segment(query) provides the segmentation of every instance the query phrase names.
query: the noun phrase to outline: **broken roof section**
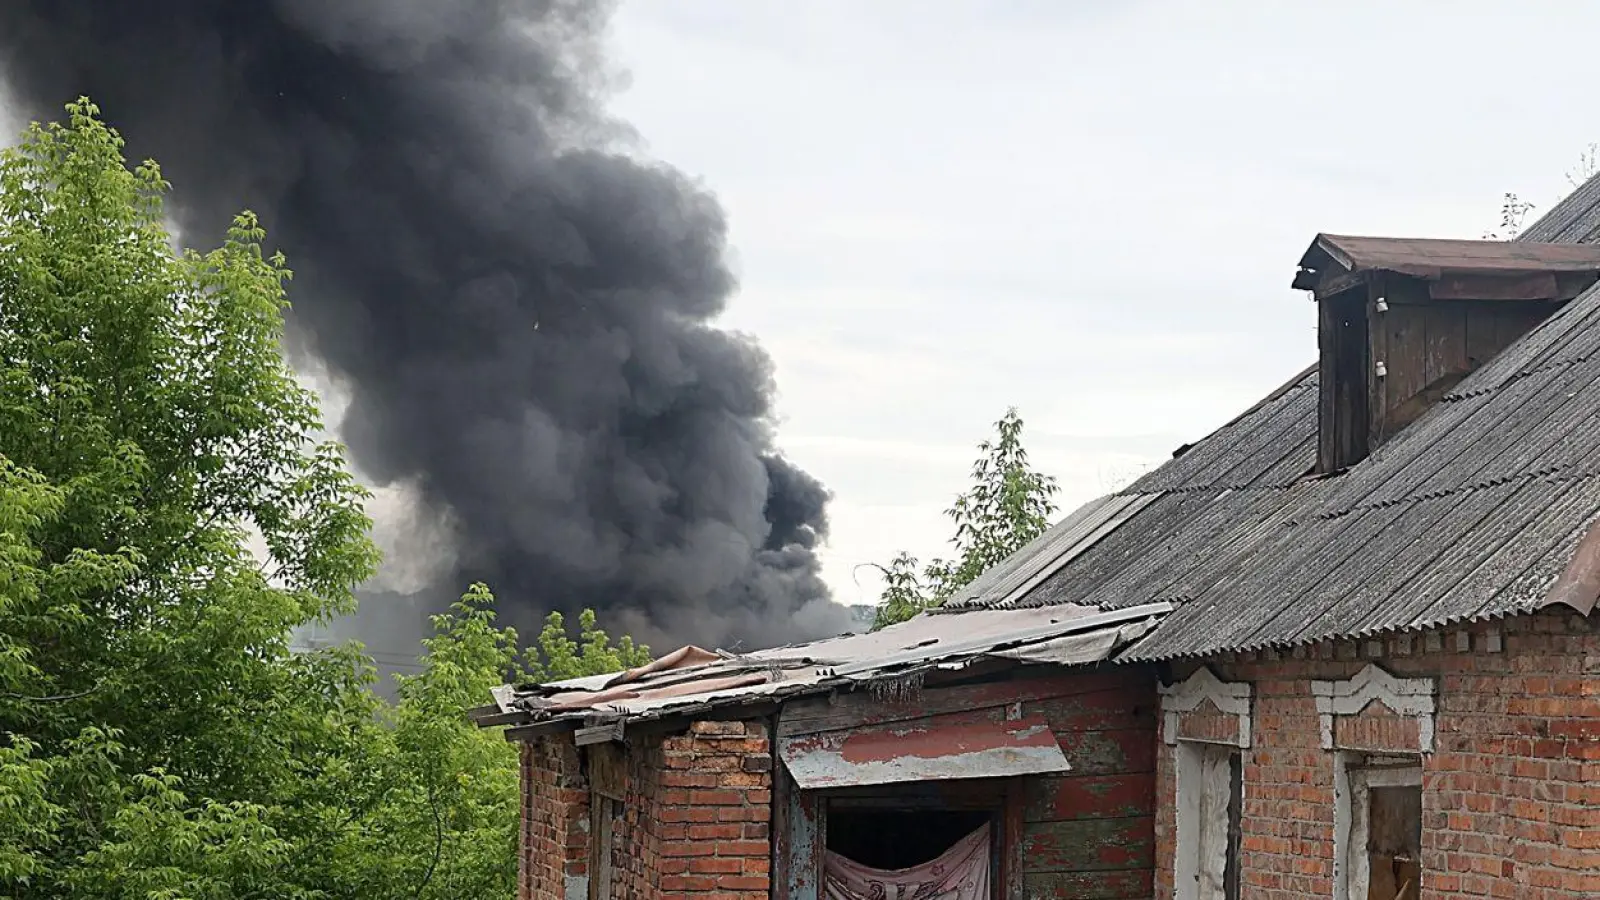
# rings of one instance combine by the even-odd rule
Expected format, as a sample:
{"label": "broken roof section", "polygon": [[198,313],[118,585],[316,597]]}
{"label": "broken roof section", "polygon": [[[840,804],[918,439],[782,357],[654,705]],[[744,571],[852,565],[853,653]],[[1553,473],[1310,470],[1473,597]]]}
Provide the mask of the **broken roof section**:
{"label": "broken roof section", "polygon": [[474,713],[481,725],[514,725],[508,736],[525,736],[539,731],[577,729],[579,743],[615,738],[619,723],[700,714],[713,710],[754,705],[938,669],[956,670],[986,660],[1073,666],[1105,660],[1149,631],[1156,619],[1171,609],[1160,603],[1110,610],[1070,605],[1024,610],[989,610],[959,618],[923,616],[877,631],[738,655],[687,646],[637,670],[539,685],[505,686],[494,691],[495,706]]}

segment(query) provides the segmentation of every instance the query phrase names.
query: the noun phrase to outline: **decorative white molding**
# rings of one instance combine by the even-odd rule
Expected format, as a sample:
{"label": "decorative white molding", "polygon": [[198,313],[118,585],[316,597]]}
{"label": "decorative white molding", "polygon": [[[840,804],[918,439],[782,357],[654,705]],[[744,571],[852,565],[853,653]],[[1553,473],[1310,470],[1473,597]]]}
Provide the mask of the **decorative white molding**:
{"label": "decorative white molding", "polygon": [[1404,679],[1394,676],[1375,664],[1369,664],[1351,678],[1343,681],[1311,681],[1311,687],[1319,713],[1322,749],[1334,749],[1334,721],[1336,716],[1357,716],[1373,701],[1379,702],[1397,715],[1415,717],[1418,721],[1420,749],[1424,754],[1433,752],[1435,738],[1436,684],[1433,678]]}
{"label": "decorative white molding", "polygon": [[1246,750],[1251,746],[1251,709],[1252,687],[1249,682],[1223,682],[1207,667],[1200,667],[1186,680],[1170,686],[1158,685],[1164,722],[1163,729],[1165,742],[1170,745],[1177,744],[1180,714],[1194,711],[1209,700],[1221,714],[1232,715],[1237,719],[1237,734],[1235,740],[1228,743]]}

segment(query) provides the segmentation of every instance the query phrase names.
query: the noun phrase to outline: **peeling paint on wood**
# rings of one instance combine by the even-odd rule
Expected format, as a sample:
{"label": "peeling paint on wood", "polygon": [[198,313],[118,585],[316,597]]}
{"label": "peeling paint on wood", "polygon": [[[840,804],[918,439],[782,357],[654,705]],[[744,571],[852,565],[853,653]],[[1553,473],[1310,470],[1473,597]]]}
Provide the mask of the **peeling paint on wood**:
{"label": "peeling paint on wood", "polygon": [[795,701],[786,705],[780,716],[778,731],[780,737],[922,719],[948,714],[991,708],[1001,708],[1013,704],[1109,690],[1125,690],[1129,676],[1120,671],[1109,673],[1079,673],[997,681],[974,685],[925,689],[914,702],[877,699],[866,692],[841,693],[830,702],[825,698]]}
{"label": "peeling paint on wood", "polygon": [[1029,873],[1023,878],[1024,890],[1027,900],[1149,900],[1154,894],[1153,871],[1129,871],[1114,872],[1052,873]]}
{"label": "peeling paint on wood", "polygon": [[1047,872],[1089,872],[1106,870],[1151,869],[1154,864],[1154,841],[1153,820],[1149,817],[1119,819],[1095,819],[1027,824],[1024,829],[1025,870],[1030,873]]}
{"label": "peeling paint on wood", "polygon": [[781,817],[777,825],[777,840],[774,847],[774,887],[779,900],[820,900],[820,878],[824,840],[824,805],[816,794],[799,791],[787,776],[780,772],[778,776]]}
{"label": "peeling paint on wood", "polygon": [[1154,772],[1155,766],[1156,743],[1152,727],[1111,731],[1077,732],[1057,731],[1058,743],[1074,774],[1085,775],[1138,772]]}
{"label": "peeling paint on wood", "polygon": [[1030,779],[1026,790],[1027,802],[1023,817],[1029,822],[1058,821],[1091,818],[1112,818],[1150,815],[1155,806],[1155,777],[1153,773],[1113,774],[1115,775],[1045,777]]}
{"label": "peeling paint on wood", "polygon": [[1058,731],[1107,731],[1141,727],[1148,718],[1155,703],[1141,707],[1131,696],[1129,691],[1125,687],[1058,697],[1026,703],[1023,710],[1024,715],[1044,717]]}
{"label": "peeling paint on wood", "polygon": [[780,739],[780,753],[797,785],[809,789],[928,780],[995,777],[1062,772],[1070,768],[1047,721],[1036,717],[1004,722],[953,726],[941,721],[936,724],[892,727],[887,729],[841,731]]}

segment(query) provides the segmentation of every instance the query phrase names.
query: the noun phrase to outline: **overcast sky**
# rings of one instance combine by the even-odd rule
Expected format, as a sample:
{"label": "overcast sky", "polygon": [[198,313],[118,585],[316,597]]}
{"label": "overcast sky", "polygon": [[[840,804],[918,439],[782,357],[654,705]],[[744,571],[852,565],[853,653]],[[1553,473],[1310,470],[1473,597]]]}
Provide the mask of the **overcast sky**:
{"label": "overcast sky", "polygon": [[1600,6],[1580,3],[1342,2],[1332,16],[1325,5],[1254,2],[1056,2],[1052,0],[632,0],[615,21],[613,56],[632,76],[613,108],[636,127],[652,153],[703,179],[726,205],[742,287],[726,322],[757,334],[778,363],[783,448],[835,490],[827,572],[841,602],[871,602],[878,582],[856,566],[907,549],[924,558],[941,552],[951,529],[940,513],[965,483],[974,448],[1009,404],[1021,409],[1036,465],[1060,479],[1067,508],[1108,490],[1218,426],[1315,359],[1313,306],[1287,283],[1316,231],[1473,239],[1496,225],[1502,193],[1516,190],[1545,210],[1567,190],[1566,175],[1600,131],[1592,116],[1593,66],[1574,38],[1600,29]]}
{"label": "overcast sky", "polygon": [[632,76],[613,109],[636,127],[649,152],[703,179],[727,207],[742,289],[725,321],[759,336],[778,364],[782,447],[835,491],[827,576],[842,603],[873,601],[878,583],[860,564],[886,560],[898,549],[936,556],[951,531],[941,512],[965,482],[975,445],[1010,404],[1021,408],[1035,464],[1061,481],[1066,508],[1114,488],[1227,420],[1309,363],[1316,351],[1311,303],[1287,287],[1300,254],[1317,231],[1431,237],[1478,237],[1497,222],[1501,194],[1513,190],[1547,210],[1600,128],[1592,119],[1593,67],[1579,37],[1600,32],[1600,4],[1448,2],[1306,4],[1169,0],[630,0],[616,17],[611,54]]}

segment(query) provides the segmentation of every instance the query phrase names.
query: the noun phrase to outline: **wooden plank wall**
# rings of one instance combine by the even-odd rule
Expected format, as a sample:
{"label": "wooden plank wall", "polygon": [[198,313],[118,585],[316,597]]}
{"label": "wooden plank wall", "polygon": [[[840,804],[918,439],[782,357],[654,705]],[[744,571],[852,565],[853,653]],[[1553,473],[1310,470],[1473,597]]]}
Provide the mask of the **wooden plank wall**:
{"label": "wooden plank wall", "polygon": [[1479,368],[1558,309],[1559,305],[1548,301],[1468,300],[1430,300],[1426,282],[1392,275],[1374,288],[1374,296],[1386,295],[1389,310],[1377,315],[1378,326],[1372,333],[1372,358],[1385,361],[1388,376],[1374,383],[1371,432],[1377,444],[1407,426],[1467,374]]}
{"label": "wooden plank wall", "polygon": [[1143,667],[1119,667],[1096,671],[1059,671],[1049,675],[946,688],[928,688],[913,697],[898,700],[878,699],[865,692],[789,704],[779,719],[779,737],[835,730],[882,727],[894,722],[933,728],[957,723],[1018,717],[1041,716],[1049,722],[1072,769],[1070,774],[1019,779],[1010,786],[1005,831],[1007,836],[1002,884],[1007,900],[1094,898],[1098,900],[1147,900],[1153,891],[1156,724],[1155,674]]}
{"label": "wooden plank wall", "polygon": [[1081,898],[1149,898],[1153,892],[1156,726],[1155,676],[1148,669],[1128,668],[1061,678],[1062,692],[1054,696],[1023,702],[1023,715],[1040,715],[1049,720],[1072,770],[1069,774],[1028,779],[1022,816],[1022,895],[1030,900]]}

